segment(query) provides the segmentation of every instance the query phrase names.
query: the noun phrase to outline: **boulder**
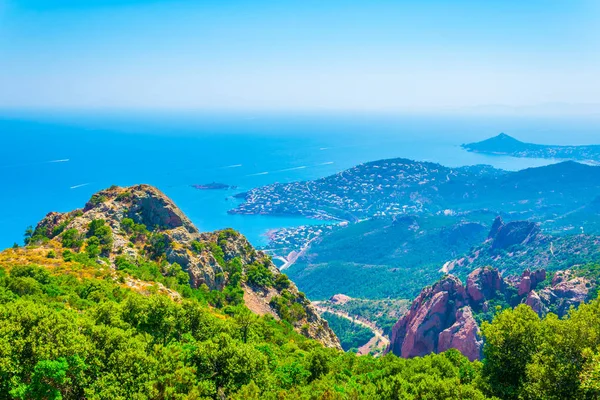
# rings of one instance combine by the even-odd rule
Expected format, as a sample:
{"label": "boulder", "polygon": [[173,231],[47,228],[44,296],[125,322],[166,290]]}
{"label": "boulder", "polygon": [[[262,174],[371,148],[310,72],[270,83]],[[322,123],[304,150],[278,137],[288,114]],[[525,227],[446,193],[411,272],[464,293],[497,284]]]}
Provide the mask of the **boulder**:
{"label": "boulder", "polygon": [[537,270],[532,273],[528,268],[523,273],[519,282],[518,287],[518,296],[524,296],[537,287],[537,285],[546,279],[546,273],[544,269]]}

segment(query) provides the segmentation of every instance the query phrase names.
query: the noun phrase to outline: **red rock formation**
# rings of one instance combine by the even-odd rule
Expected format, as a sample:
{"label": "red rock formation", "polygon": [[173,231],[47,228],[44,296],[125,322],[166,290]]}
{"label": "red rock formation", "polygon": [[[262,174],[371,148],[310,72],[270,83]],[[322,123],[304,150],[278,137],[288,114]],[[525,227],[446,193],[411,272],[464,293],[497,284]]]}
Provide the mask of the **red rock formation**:
{"label": "red rock formation", "polygon": [[342,305],[346,303],[351,300],[351,297],[348,296],[343,294],[337,294],[335,295],[334,295],[329,299],[331,303],[335,304]]}
{"label": "red rock formation", "polygon": [[[392,338],[390,346],[387,351],[403,357],[413,357],[454,348],[465,352],[470,357],[478,358],[478,350],[480,346],[480,341],[474,320],[468,302],[468,297],[464,287],[459,279],[453,276],[449,276],[431,287],[424,289],[412,305],[408,313],[397,322],[392,331]],[[440,339],[444,350],[439,349]]]}
{"label": "red rock formation", "polygon": [[424,289],[413,303],[410,310],[393,328],[390,346],[387,351],[403,357],[421,356],[434,352],[442,352],[454,347],[471,360],[479,359],[482,345],[478,327],[473,315],[473,309],[487,312],[489,300],[511,294],[505,290],[509,286],[516,286],[523,302],[528,305],[541,316],[552,310],[561,316],[565,314],[571,306],[576,306],[587,300],[589,283],[585,278],[575,277],[569,272],[557,272],[551,286],[535,292],[536,287],[547,278],[545,270],[525,271],[521,277],[503,279],[497,269],[482,268],[474,271],[469,275],[466,287],[455,277],[450,275],[429,288]]}
{"label": "red rock formation", "polygon": [[484,300],[493,298],[497,292],[501,292],[504,287],[504,282],[498,270],[489,268],[478,268],[469,275],[467,281],[467,291],[471,304],[481,304]]}
{"label": "red rock formation", "polygon": [[572,271],[559,271],[554,276],[552,282],[552,286],[542,290],[539,294],[543,304],[548,308],[552,305],[552,309],[560,316],[566,314],[571,307],[576,307],[587,300],[589,292],[589,281],[581,277],[574,277]]}
{"label": "red rock formation", "polygon": [[536,288],[537,285],[546,279],[546,273],[544,269],[537,270],[532,273],[528,269],[523,272],[520,281],[518,285],[518,295],[523,296],[527,294],[531,291]]}
{"label": "red rock formation", "polygon": [[483,342],[479,334],[479,328],[473,316],[471,308],[467,306],[458,310],[456,314],[456,322],[450,327],[446,329],[439,334],[438,348],[437,351],[442,352],[452,348],[457,349],[470,360],[473,361],[480,358]]}
{"label": "red rock formation", "polygon": [[535,291],[530,291],[532,292],[529,292],[525,302],[525,304],[532,308],[537,314],[541,316],[543,315],[545,311],[545,307],[543,306],[542,301],[540,297]]}

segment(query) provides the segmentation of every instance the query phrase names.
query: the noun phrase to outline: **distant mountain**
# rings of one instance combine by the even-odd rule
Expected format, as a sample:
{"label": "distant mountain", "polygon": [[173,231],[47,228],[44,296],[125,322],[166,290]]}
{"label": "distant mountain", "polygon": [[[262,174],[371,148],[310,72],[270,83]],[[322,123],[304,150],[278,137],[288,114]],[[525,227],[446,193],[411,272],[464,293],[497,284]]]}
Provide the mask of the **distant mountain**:
{"label": "distant mountain", "polygon": [[520,141],[506,134],[502,133],[494,137],[479,142],[461,145],[467,151],[487,154],[506,155],[515,157],[559,159],[583,161],[588,162],[600,162],[600,145],[589,145],[573,146],[533,144]]}

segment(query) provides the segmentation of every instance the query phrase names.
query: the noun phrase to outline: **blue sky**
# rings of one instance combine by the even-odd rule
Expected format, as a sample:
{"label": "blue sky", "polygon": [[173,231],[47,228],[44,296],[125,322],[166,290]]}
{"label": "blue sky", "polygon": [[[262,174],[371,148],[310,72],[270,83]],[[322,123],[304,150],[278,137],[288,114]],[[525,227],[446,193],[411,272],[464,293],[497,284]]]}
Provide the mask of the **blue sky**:
{"label": "blue sky", "polygon": [[495,110],[514,107],[531,111],[573,112],[593,110],[600,102],[600,2],[592,0],[518,0],[324,1],[265,1],[17,0],[0,0],[0,108],[62,109],[269,110],[283,110],[419,112]]}

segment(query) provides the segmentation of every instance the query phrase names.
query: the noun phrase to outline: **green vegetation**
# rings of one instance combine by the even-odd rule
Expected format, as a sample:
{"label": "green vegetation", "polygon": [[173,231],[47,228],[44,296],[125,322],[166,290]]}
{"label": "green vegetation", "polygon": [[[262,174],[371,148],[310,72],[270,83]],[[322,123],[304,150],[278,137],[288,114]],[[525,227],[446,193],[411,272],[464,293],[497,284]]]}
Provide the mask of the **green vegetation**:
{"label": "green vegetation", "polygon": [[338,337],[344,350],[347,351],[356,352],[359,348],[365,344],[375,335],[367,328],[347,319],[328,312],[326,312],[321,315],[328,321],[330,327]]}
{"label": "green vegetation", "polygon": [[[317,342],[297,334],[289,323],[303,317],[302,296],[295,296],[285,289],[270,302],[283,315],[280,323],[269,316],[258,317],[245,308],[241,297],[235,300],[226,298],[239,289],[240,279],[231,279],[222,292],[191,289],[179,265],[118,256],[116,276],[100,264],[89,260],[85,254],[64,250],[70,260],[38,258],[63,265],[61,270],[33,265],[12,264],[0,270],[0,398],[93,399],[188,399],[480,399],[496,397],[502,399],[590,399],[600,397],[600,335],[600,301],[596,300],[573,311],[563,320],[552,314],[541,320],[527,305],[497,312],[492,321],[483,323],[482,330],[486,342],[483,362],[470,362],[456,351],[407,360],[392,355],[376,358],[322,348]],[[184,297],[176,301],[161,293],[157,285],[141,286],[143,295],[121,282],[129,278],[157,281],[180,292]],[[341,337],[345,348],[356,348],[370,338],[355,323],[353,328],[342,327],[341,331],[355,334]],[[226,263],[227,273],[240,276],[242,267],[239,257]],[[340,325],[353,323],[326,315],[335,331]],[[574,272],[593,278],[599,275],[597,267]]]}
{"label": "green vegetation", "polygon": [[86,236],[88,238],[86,242],[86,252],[90,258],[97,258],[100,254],[107,255],[111,252],[113,242],[112,229],[107,225],[105,220],[99,219],[90,222]]}
{"label": "green vegetation", "polygon": [[[341,311],[353,317],[359,317],[364,320],[372,322],[383,330],[384,335],[390,336],[392,328],[399,319],[408,311],[410,304],[410,300],[394,300],[390,299],[386,300],[355,299],[353,298],[342,304],[336,304],[328,301],[324,303],[325,306],[332,309]],[[344,336],[343,330],[340,330],[340,334],[334,329],[338,337]]]}
{"label": "green vegetation", "polygon": [[24,245],[38,245],[44,243],[46,243],[49,239],[48,235],[42,230],[37,228],[35,229],[30,225],[26,230],[24,234]]}
{"label": "green vegetation", "polygon": [[[277,322],[271,317],[257,317],[242,306],[209,309],[199,295],[177,302],[158,294],[144,296],[122,286],[108,276],[81,280],[69,274],[52,275],[46,268],[34,266],[13,266],[8,273],[0,273],[0,398],[93,399],[173,399],[196,398],[270,399],[403,398],[484,398],[474,384],[474,377],[464,372],[472,369],[474,375],[479,367],[455,352],[406,361],[391,355],[380,359],[357,356],[323,348],[316,342],[299,335],[285,322]],[[122,272],[134,269],[121,260]]]}
{"label": "green vegetation", "polygon": [[[121,222],[121,227],[124,232],[129,235],[133,235],[130,238],[131,242],[135,243],[140,242],[146,239],[149,234],[146,226],[142,224],[135,223],[133,219],[129,218],[123,218]],[[127,191],[123,193],[128,193]]]}
{"label": "green vegetation", "polygon": [[497,316],[492,323],[484,323],[481,329],[486,339],[482,374],[483,384],[488,392],[503,399],[591,399],[600,397],[599,363],[600,329],[600,301],[596,300],[587,305],[581,305],[578,310],[573,310],[565,319],[560,319],[552,313],[542,320],[527,306],[521,305],[514,309],[504,311]]}
{"label": "green vegetation", "polygon": [[89,202],[93,205],[97,205],[106,202],[108,199],[105,195],[99,194],[98,193],[93,195],[92,196]]}
{"label": "green vegetation", "polygon": [[202,252],[203,252],[206,247],[205,244],[202,243],[196,240],[193,240],[191,244],[192,251],[198,254]]}
{"label": "green vegetation", "polygon": [[63,233],[62,238],[62,243],[63,247],[79,250],[83,246],[84,240],[83,235],[81,235],[77,229],[69,229]]}
{"label": "green vegetation", "polygon": [[270,287],[274,285],[274,278],[273,274],[268,267],[267,261],[264,263],[260,263],[256,262],[252,264],[247,267],[247,279],[248,283],[264,287]]}
{"label": "green vegetation", "polygon": [[422,288],[438,280],[441,275],[439,271],[444,262],[467,251],[473,246],[480,244],[487,237],[488,228],[479,222],[489,223],[493,218],[493,214],[478,213],[465,217],[437,216],[419,217],[375,218],[335,230],[311,246],[304,257],[299,260],[286,271],[294,282],[305,291],[312,300],[327,299],[335,294],[342,293],[349,296],[372,299],[399,298],[414,298]]}
{"label": "green vegetation", "polygon": [[277,312],[283,320],[288,322],[293,323],[306,317],[306,312],[303,306],[298,302],[304,299],[294,296],[289,290],[283,290],[280,296],[275,296],[271,299],[270,304]]}

